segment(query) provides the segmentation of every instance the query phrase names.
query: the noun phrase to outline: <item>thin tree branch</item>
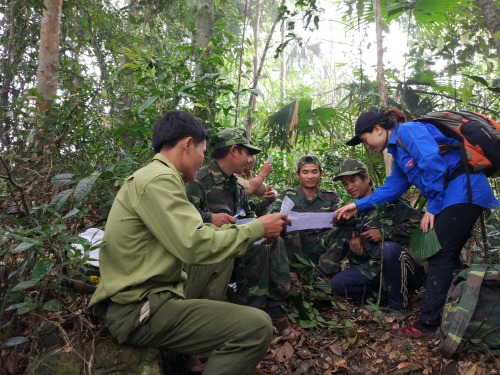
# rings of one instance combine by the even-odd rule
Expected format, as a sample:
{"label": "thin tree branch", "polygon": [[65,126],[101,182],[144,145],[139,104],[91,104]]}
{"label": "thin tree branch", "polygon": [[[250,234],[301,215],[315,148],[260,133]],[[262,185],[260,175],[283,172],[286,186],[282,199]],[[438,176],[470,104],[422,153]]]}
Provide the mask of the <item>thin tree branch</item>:
{"label": "thin tree branch", "polygon": [[4,167],[7,174],[8,175],[0,175],[0,178],[4,179],[8,181],[20,192],[21,196],[21,201],[26,214],[30,217],[30,212],[29,207],[24,194],[24,190],[23,187],[16,183],[13,178],[9,168],[7,164],[4,159],[0,157],[0,161]]}

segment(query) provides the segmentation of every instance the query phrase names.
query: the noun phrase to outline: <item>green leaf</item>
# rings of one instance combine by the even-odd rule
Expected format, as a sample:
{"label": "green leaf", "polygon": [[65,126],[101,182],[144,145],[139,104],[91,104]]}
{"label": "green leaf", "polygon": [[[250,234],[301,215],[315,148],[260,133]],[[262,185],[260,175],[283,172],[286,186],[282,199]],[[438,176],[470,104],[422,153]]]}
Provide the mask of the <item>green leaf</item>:
{"label": "green leaf", "polygon": [[11,290],[13,292],[21,291],[32,288],[40,284],[39,280],[35,280],[37,279],[33,280],[30,280],[21,282],[13,287]]}
{"label": "green leaf", "polygon": [[63,218],[65,219],[75,216],[78,212],[79,214],[80,210],[76,208],[73,209],[65,215],[64,216]]}
{"label": "green leaf", "polygon": [[39,306],[39,301],[33,298],[29,297],[28,296],[24,304],[17,309],[16,313],[19,315],[21,315],[28,312],[33,310]]}
{"label": "green leaf", "polygon": [[58,206],[62,207],[64,205],[71,195],[73,193],[74,189],[68,189],[61,192],[51,201],[49,205],[52,206]]}
{"label": "green leaf", "polygon": [[410,250],[415,256],[418,260],[424,260],[436,254],[441,248],[437,235],[434,229],[430,229],[429,231],[425,233],[419,228],[412,236],[410,240]]}
{"label": "green leaf", "polygon": [[138,114],[141,114],[144,110],[148,108],[158,100],[159,96],[160,95],[155,95],[151,97],[150,97],[144,102],[140,105],[137,111]]}
{"label": "green leaf", "polygon": [[478,83],[479,83],[484,86],[487,87],[489,86],[487,81],[482,77],[478,76],[473,76],[465,74],[463,75],[469,78]]}
{"label": "green leaf", "polygon": [[95,172],[91,175],[86,177],[79,181],[75,189],[74,193],[74,197],[76,201],[76,202],[80,202],[88,195],[92,188],[95,182],[99,176],[101,172]]}
{"label": "green leaf", "polygon": [[63,174],[59,174],[53,177],[51,181],[51,182],[54,187],[58,187],[66,185],[69,185],[75,182],[74,178],[74,174],[69,173],[65,173]]}
{"label": "green leaf", "polygon": [[58,291],[60,293],[62,293],[71,298],[73,301],[77,299],[76,294],[72,289],[64,287],[57,283],[49,283],[46,285],[48,289],[50,289]]}
{"label": "green leaf", "polygon": [[20,253],[21,252],[25,251],[29,249],[33,246],[35,245],[35,243],[29,242],[23,242],[14,249],[12,250],[12,254]]}
{"label": "green leaf", "polygon": [[43,305],[43,307],[44,309],[50,311],[59,311],[63,309],[63,306],[58,299],[53,299],[48,301]]}
{"label": "green leaf", "polygon": [[47,259],[41,259],[34,267],[32,273],[32,278],[38,280],[42,279],[45,276],[51,271],[55,263],[53,260]]}

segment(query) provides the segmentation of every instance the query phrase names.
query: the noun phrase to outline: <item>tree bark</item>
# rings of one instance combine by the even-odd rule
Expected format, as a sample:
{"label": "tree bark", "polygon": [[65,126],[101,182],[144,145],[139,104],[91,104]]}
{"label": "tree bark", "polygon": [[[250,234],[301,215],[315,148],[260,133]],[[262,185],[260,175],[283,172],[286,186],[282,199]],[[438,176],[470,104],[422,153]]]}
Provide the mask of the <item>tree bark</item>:
{"label": "tree bark", "polygon": [[500,15],[499,10],[496,4],[493,0],[476,0],[477,5],[481,8],[484,17],[489,31],[492,37],[493,42],[497,51],[498,56],[500,59]]}
{"label": "tree bark", "polygon": [[207,47],[210,40],[213,36],[214,32],[214,0],[198,0],[196,8],[196,47],[204,49]]}
{"label": "tree bark", "polygon": [[[247,123],[246,128],[249,135],[253,126],[253,121],[252,114],[256,104],[257,95],[254,93],[257,88],[267,53],[270,47],[271,40],[274,33],[276,27],[279,21],[277,18],[273,23],[270,31],[264,48],[262,54],[256,76],[252,85],[252,91],[250,95],[248,107],[247,119]],[[281,0],[281,6],[283,6],[286,0]]]}
{"label": "tree bark", "polygon": [[[379,99],[379,103],[383,108],[387,107],[388,99],[388,93],[387,88],[385,83],[383,59],[383,45],[382,24],[381,15],[380,0],[373,0],[374,15],[376,31],[377,53],[377,77],[376,75],[378,89],[380,98]],[[393,166],[393,159],[391,155],[385,149],[383,153],[384,159],[384,163],[386,172],[386,176],[390,176]]]}
{"label": "tree bark", "polygon": [[[247,20],[249,16],[248,6],[249,0],[245,0],[244,15],[239,57],[238,74],[238,79],[235,110],[234,126],[237,127],[238,123],[240,101],[241,89],[241,82],[243,74],[242,68],[243,66],[243,59],[245,48],[246,30]],[[254,26],[254,45],[255,45],[253,75],[255,80],[257,68],[257,54],[258,32],[258,27],[257,30]],[[253,16],[258,17],[259,16]],[[252,24],[255,25],[255,23]]]}
{"label": "tree bark", "polygon": [[[281,54],[280,67],[280,103],[284,103],[286,95],[286,61],[285,59],[284,52],[283,50]],[[286,20],[282,25],[281,30],[281,44],[283,44],[285,40],[285,39]]]}
{"label": "tree bark", "polygon": [[[196,9],[196,22],[195,20],[196,34],[195,43],[196,47],[204,50],[203,55],[210,55],[212,52],[212,48],[209,48],[209,43],[214,34],[214,0],[197,0]],[[196,115],[209,123],[213,123],[215,116],[215,98],[216,94],[213,89],[212,92],[207,93],[208,95],[208,109],[204,110],[198,110]],[[213,73],[216,71],[215,67],[207,68],[204,72],[200,65],[197,70],[199,75],[201,76],[205,73]]]}
{"label": "tree bark", "polygon": [[41,26],[39,60],[37,75],[37,89],[42,97],[41,109],[43,110],[47,108],[53,103],[54,97],[57,93],[57,88],[59,75],[58,71],[59,67],[59,37],[61,21],[62,4],[62,0],[44,0],[44,8]]}

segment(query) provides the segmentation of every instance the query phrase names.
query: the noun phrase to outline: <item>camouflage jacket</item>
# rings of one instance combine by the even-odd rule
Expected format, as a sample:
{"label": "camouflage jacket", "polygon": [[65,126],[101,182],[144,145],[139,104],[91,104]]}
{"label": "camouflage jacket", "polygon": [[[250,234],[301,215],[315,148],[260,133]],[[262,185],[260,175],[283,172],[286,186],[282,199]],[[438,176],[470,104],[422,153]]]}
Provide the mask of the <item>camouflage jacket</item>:
{"label": "camouflage jacket", "polygon": [[237,179],[234,175],[228,176],[223,172],[217,163],[213,160],[206,166],[200,169],[194,181],[186,184],[186,190],[188,198],[201,214],[204,222],[211,223],[211,213],[225,213],[233,216],[240,208],[245,212],[238,217],[254,217],[255,215],[249,205],[248,199],[242,186],[237,183]]}
{"label": "camouflage jacket", "polygon": [[288,188],[271,204],[268,210],[268,213],[273,213],[280,212],[281,206],[284,198],[288,196],[295,204],[292,211],[299,212],[333,212],[338,208],[339,198],[335,192],[318,188],[317,193],[313,200],[309,201],[302,188]]}
{"label": "camouflage jacket", "polygon": [[322,240],[327,252],[319,258],[319,269],[328,275],[335,274],[341,270],[341,261],[346,256],[351,266],[357,266],[364,275],[371,279],[380,273],[380,243],[374,243],[364,239],[360,239],[365,253],[361,256],[356,256],[350,251],[349,242],[354,232],[357,237],[363,231],[365,226],[379,229],[384,241],[396,242],[404,247],[408,246],[411,236],[419,226],[422,215],[419,211],[413,208],[402,198],[393,203],[382,205],[378,208],[366,212],[346,223],[336,226]]}
{"label": "camouflage jacket", "polygon": [[[338,208],[339,198],[335,192],[318,188],[317,193],[313,200],[309,201],[302,188],[288,188],[269,206],[268,213],[280,212],[281,206],[284,198],[288,196],[295,204],[292,211],[299,212],[333,212]],[[288,232],[283,235],[289,256],[293,253],[298,253],[307,257],[317,263],[319,257],[324,251],[319,238],[328,233],[328,229],[309,229],[311,230]]]}

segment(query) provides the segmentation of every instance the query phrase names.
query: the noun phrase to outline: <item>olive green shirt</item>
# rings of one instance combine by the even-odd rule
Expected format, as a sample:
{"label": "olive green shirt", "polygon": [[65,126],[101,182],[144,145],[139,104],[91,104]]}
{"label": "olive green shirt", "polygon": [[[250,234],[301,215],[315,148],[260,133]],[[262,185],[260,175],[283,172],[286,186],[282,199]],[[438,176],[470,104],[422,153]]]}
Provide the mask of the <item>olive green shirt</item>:
{"label": "olive green shirt", "polygon": [[89,307],[96,307],[99,303],[110,299],[116,303],[125,304],[140,301],[148,295],[162,291],[170,291],[184,299],[184,285],[188,275],[183,270],[183,264],[213,264],[230,257],[241,257],[249,246],[264,236],[264,228],[258,219],[244,225],[226,225],[219,229],[212,225],[203,223],[200,214],[187,198],[182,176],[168,159],[158,153],[150,164],[140,169],[127,179],[115,198],[105,229],[104,244],[99,254],[101,281],[90,302]]}

